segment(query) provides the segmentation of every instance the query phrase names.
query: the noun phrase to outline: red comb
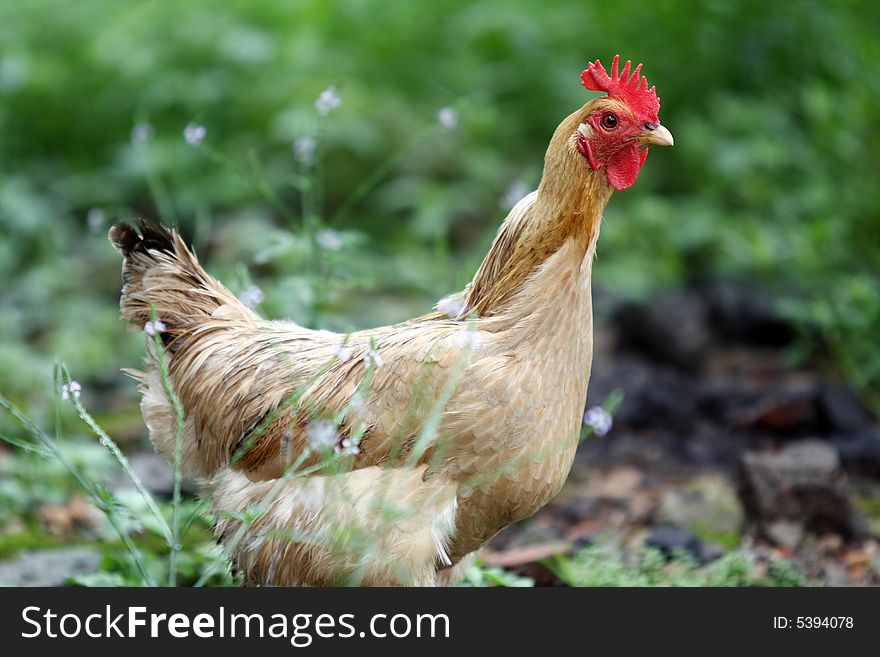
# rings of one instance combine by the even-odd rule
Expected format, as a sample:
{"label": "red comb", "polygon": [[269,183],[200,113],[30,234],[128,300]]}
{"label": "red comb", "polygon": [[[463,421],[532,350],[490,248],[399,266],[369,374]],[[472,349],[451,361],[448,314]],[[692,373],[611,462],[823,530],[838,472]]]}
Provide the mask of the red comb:
{"label": "red comb", "polygon": [[613,58],[610,77],[598,59],[594,62],[590,63],[587,69],[580,75],[584,87],[589,90],[606,92],[611,97],[617,98],[627,103],[638,117],[648,122],[658,122],[658,115],[660,104],[653,85],[649,90],[646,77],[640,76],[642,64],[638,65],[630,77],[631,61],[627,61],[623,69],[618,77],[619,54]]}

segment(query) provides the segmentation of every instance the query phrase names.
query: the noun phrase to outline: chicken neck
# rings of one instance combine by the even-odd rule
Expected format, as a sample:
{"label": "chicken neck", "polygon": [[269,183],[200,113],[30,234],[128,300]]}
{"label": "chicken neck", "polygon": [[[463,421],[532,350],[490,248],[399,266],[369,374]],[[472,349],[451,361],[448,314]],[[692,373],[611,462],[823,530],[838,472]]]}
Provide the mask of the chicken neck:
{"label": "chicken neck", "polygon": [[[592,257],[603,212],[612,192],[603,171],[593,171],[576,150],[575,139],[578,116],[576,112],[566,119],[557,129],[546,153],[544,173],[537,192],[524,199],[511,211],[468,289],[466,299],[468,310],[483,318],[532,312],[532,303],[543,304],[547,302],[547,294],[552,294],[559,277],[577,276],[585,286],[589,286]],[[538,288],[544,294],[528,293],[528,288]]]}

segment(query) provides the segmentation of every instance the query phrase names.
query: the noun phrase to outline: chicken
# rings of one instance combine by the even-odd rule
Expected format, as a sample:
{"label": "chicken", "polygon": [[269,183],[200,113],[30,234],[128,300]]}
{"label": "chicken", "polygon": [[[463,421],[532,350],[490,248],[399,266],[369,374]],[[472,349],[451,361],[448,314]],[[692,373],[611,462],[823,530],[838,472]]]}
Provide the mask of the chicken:
{"label": "chicken", "polygon": [[585,88],[608,93],[590,101],[562,121],[549,143],[540,187],[513,207],[471,283],[463,292],[438,304],[437,311],[403,323],[343,335],[262,319],[204,270],[176,232],[149,223],[113,225],[108,237],[124,257],[121,314],[133,327],[159,329],[170,382],[186,418],[178,434],[174,404],[165,391],[154,349],[145,372],[133,373],[141,382],[143,416],[156,448],[173,461],[177,445],[184,473],[199,480],[217,518],[215,531],[246,583],[270,585],[441,585],[457,581],[480,547],[509,524],[531,516],[559,491],[569,472],[575,452],[592,359],[591,269],[603,210],[613,192],[633,185],[651,145],[673,145],[672,134],[658,122],[659,98],[629,61],[619,75],[616,56],[609,75],[597,59],[581,76]]}

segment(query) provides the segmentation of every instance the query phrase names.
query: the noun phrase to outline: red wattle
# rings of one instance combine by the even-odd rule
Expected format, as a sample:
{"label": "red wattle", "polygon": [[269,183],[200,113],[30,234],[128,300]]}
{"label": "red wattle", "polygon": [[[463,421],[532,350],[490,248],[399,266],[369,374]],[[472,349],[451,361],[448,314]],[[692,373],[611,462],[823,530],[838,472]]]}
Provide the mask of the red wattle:
{"label": "red wattle", "polygon": [[647,149],[641,151],[635,143],[614,153],[608,160],[606,164],[606,174],[611,185],[618,191],[628,188],[634,184],[647,154]]}
{"label": "red wattle", "polygon": [[599,169],[601,165],[596,160],[589,142],[580,134],[577,141],[577,148],[587,159],[592,169],[595,170]]}

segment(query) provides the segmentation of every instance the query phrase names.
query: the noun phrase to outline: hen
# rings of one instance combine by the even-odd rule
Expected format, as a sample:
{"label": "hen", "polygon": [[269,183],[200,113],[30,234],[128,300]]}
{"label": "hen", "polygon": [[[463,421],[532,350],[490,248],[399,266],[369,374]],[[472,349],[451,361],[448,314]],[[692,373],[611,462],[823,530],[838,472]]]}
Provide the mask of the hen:
{"label": "hen", "polygon": [[438,304],[438,311],[403,323],[342,335],[261,319],[204,270],[176,232],[149,223],[113,225],[108,237],[124,257],[121,314],[133,327],[158,329],[172,387],[186,419],[178,432],[174,404],[165,391],[155,352],[146,371],[133,373],[141,382],[143,415],[155,447],[173,461],[177,447],[184,472],[202,482],[204,495],[212,500],[218,539],[227,545],[235,569],[251,584],[294,585],[438,585],[456,581],[478,548],[509,524],[531,516],[558,492],[567,476],[575,451],[592,359],[591,269],[602,213],[612,193],[633,185],[651,145],[673,145],[672,134],[658,122],[659,98],[628,61],[620,73],[616,56],[609,75],[598,60],[580,75],[585,88],[608,93],[590,101],[562,121],[549,143],[540,187],[513,207],[471,283],[463,292]]}

